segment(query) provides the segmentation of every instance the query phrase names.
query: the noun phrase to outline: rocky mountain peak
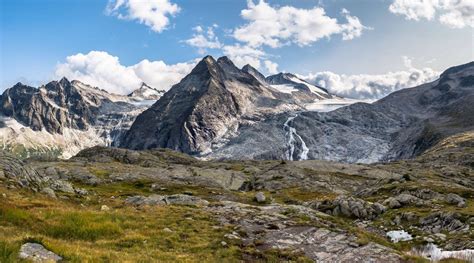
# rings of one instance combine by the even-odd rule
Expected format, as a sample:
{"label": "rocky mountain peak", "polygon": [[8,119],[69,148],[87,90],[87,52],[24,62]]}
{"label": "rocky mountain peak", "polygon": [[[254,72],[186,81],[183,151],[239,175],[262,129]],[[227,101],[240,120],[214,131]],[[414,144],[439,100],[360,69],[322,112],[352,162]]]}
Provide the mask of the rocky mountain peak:
{"label": "rocky mountain peak", "polygon": [[129,94],[127,96],[136,101],[147,100],[157,100],[166,92],[163,90],[159,90],[152,87],[151,87],[144,82],[142,82],[139,88],[135,90]]}
{"label": "rocky mountain peak", "polygon": [[60,81],[59,82],[61,85],[66,86],[71,84],[71,83],[66,77],[62,77]]}
{"label": "rocky mountain peak", "polygon": [[241,70],[251,75],[261,82],[261,83],[266,84],[266,81],[265,76],[252,66],[250,64],[246,64]]}
{"label": "rocky mountain peak", "polygon": [[272,103],[272,108],[282,103],[274,98],[272,92],[251,75],[237,68],[228,57],[222,57],[217,60],[210,56],[205,56],[189,74],[173,87],[148,110],[140,115],[125,136],[122,146],[135,149],[144,149],[161,147],[173,149],[188,153],[199,153],[211,150],[212,144],[227,134],[235,130],[242,116],[256,111],[260,106],[268,107]]}
{"label": "rocky mountain peak", "polygon": [[223,56],[218,58],[217,63],[222,66],[223,65],[235,66],[233,62],[226,56]]}

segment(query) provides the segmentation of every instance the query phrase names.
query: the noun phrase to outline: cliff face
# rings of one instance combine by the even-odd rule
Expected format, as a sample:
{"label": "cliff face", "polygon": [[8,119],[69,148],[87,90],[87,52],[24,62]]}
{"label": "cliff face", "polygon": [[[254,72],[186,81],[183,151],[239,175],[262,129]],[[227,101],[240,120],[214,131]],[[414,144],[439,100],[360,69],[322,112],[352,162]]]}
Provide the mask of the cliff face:
{"label": "cliff face", "polygon": [[97,105],[92,105],[88,104],[78,91],[67,79],[63,78],[60,82],[54,81],[38,89],[19,83],[4,92],[1,98],[0,105],[0,110],[5,116],[14,118],[37,131],[44,129],[52,133],[62,133],[65,127],[79,129],[84,129],[92,123],[98,111]]}
{"label": "cliff face", "polygon": [[86,147],[97,145],[118,145],[125,131],[129,129],[136,116],[144,110],[146,106],[141,103],[135,103],[136,98],[113,94],[75,80],[71,81],[64,78],[59,81],[53,81],[38,88],[32,87],[19,83],[5,91],[0,97],[0,147],[15,153],[19,156],[26,157],[39,154],[43,155],[69,157]]}

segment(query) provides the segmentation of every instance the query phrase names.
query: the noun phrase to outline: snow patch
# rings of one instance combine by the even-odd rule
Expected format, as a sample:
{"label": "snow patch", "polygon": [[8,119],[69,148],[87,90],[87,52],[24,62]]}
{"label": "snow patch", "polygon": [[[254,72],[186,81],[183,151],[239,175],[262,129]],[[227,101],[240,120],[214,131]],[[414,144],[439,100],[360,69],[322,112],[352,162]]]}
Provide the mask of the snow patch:
{"label": "snow patch", "polygon": [[293,92],[299,91],[296,89],[291,85],[282,84],[280,85],[271,85],[271,87],[272,87],[278,91],[282,93],[291,94]]}
{"label": "snow patch", "polygon": [[307,82],[300,79],[296,77],[290,77],[289,79],[294,82],[300,84],[302,84],[308,87],[312,93],[319,94],[319,95],[321,94],[328,95],[328,93],[324,90],[314,85],[310,84]]}
{"label": "snow patch", "polygon": [[393,243],[397,243],[400,241],[408,241],[413,239],[413,238],[409,233],[404,230],[397,230],[393,231],[390,231],[386,233],[387,235]]}
{"label": "snow patch", "polygon": [[332,111],[345,106],[360,102],[367,103],[372,103],[376,100],[361,100],[342,98],[336,98],[332,99],[316,100],[314,102],[304,105],[307,110],[310,111],[323,112],[327,112]]}
{"label": "snow patch", "polygon": [[468,249],[456,251],[444,251],[439,248],[435,245],[430,243],[420,249],[416,249],[412,250],[412,254],[426,258],[433,262],[437,262],[443,259],[453,258],[467,261],[468,262],[474,262],[474,249]]}

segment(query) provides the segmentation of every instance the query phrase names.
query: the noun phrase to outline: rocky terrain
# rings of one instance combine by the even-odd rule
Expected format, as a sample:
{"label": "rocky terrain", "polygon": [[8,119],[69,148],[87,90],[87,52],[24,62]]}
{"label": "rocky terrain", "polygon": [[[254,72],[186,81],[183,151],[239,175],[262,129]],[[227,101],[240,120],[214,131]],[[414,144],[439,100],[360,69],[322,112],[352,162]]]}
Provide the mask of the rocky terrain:
{"label": "rocky terrain", "polygon": [[209,153],[200,154],[206,158],[219,159],[277,159],[298,160],[313,159],[337,161],[352,163],[370,163],[412,158],[419,155],[446,137],[459,133],[474,130],[474,81],[474,62],[448,69],[436,81],[412,88],[401,90],[371,104],[357,103],[328,112],[302,111],[288,112],[272,115],[251,125],[240,125],[234,136],[225,144]]}
{"label": "rocky terrain", "polygon": [[59,81],[53,81],[43,86],[36,88],[19,83],[4,92],[0,98],[0,147],[22,157],[28,157],[33,155],[70,157],[85,148],[97,145],[118,145],[124,132],[129,129],[138,114],[142,112],[149,104],[154,102],[159,97],[161,93],[149,87],[145,84],[128,96],[115,95],[75,80],[71,81],[64,78]]}
{"label": "rocky terrain", "polygon": [[141,151],[100,147],[85,149],[69,160],[36,158],[21,161],[6,153],[0,154],[0,237],[0,262],[9,262],[21,258],[33,260],[43,257],[53,260],[80,261],[94,260],[113,261],[150,261],[173,262],[179,261],[274,262],[422,262],[442,259],[447,262],[469,262],[474,260],[474,133],[466,132],[445,138],[415,159],[379,164],[349,164],[321,161],[202,161],[180,153],[164,149]]}

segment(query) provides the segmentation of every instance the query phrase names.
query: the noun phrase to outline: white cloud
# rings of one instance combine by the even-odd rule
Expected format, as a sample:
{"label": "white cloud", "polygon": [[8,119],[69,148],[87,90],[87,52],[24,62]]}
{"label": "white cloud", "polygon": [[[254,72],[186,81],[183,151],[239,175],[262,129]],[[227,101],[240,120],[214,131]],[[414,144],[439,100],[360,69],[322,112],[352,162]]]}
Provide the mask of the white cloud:
{"label": "white cloud", "polygon": [[125,66],[120,63],[119,58],[102,51],[92,51],[86,54],[81,53],[66,57],[66,63],[58,64],[54,74],[56,79],[64,76],[71,80],[76,79],[88,84],[99,87],[113,93],[122,94],[128,94],[139,87],[142,81],[155,88],[167,90],[173,85],[177,83],[186,75],[190,72],[197,62],[180,63],[172,65],[168,65],[162,61],[155,61],[143,60],[136,64],[131,66]]}
{"label": "white cloud", "polygon": [[342,37],[343,40],[351,40],[355,38],[360,37],[362,34],[363,30],[372,30],[372,28],[364,26],[357,17],[353,16],[351,16],[348,10],[344,9],[343,8],[342,13],[345,17],[347,19],[347,23],[340,26],[341,27]]}
{"label": "white cloud", "polygon": [[389,9],[392,13],[405,16],[406,19],[418,21],[422,19],[433,20],[437,14],[439,14],[438,19],[441,23],[453,28],[474,27],[474,2],[471,0],[395,0],[389,7]]}
{"label": "white cloud", "polygon": [[260,60],[267,55],[263,50],[258,49],[245,45],[236,44],[234,45],[229,45],[223,46],[222,52],[232,60],[237,67],[242,67],[247,64],[249,64],[260,70],[261,64]]}
{"label": "white cloud", "polygon": [[262,0],[255,4],[253,0],[249,0],[247,8],[241,11],[241,17],[249,22],[243,26],[239,27],[233,31],[234,38],[253,47],[259,47],[265,45],[274,48],[290,43],[294,43],[300,46],[307,46],[317,41],[322,38],[329,37],[335,34],[342,34],[343,40],[348,40],[360,36],[363,30],[368,28],[361,24],[358,18],[350,15],[348,11],[344,9],[342,13],[347,20],[347,24],[340,24],[337,19],[327,16],[324,9],[320,7],[315,7],[311,9],[301,9],[290,6],[274,7]]}
{"label": "white cloud", "polygon": [[206,32],[204,32],[204,30],[201,26],[197,26],[192,29],[196,32],[195,33],[191,38],[184,41],[187,44],[194,47],[197,47],[198,49],[199,54],[203,54],[202,55],[206,53],[207,49],[218,49],[222,47],[222,45],[219,41],[218,37],[215,35],[214,31],[214,27],[217,27],[217,25],[212,27],[208,27]]}
{"label": "white cloud", "polygon": [[264,62],[266,70],[269,74],[277,74],[279,72],[278,69],[278,64],[269,60],[265,60]]}
{"label": "white cloud", "polygon": [[120,19],[137,20],[142,24],[144,24],[149,27],[154,31],[159,33],[166,29],[169,24],[169,16],[174,16],[180,11],[180,7],[169,0],[109,0],[106,9],[107,14],[116,16]]}
{"label": "white cloud", "polygon": [[375,75],[365,74],[351,75],[339,74],[327,71],[310,74],[301,77],[310,82],[325,88],[335,94],[345,97],[359,99],[379,99],[395,91],[406,88],[417,86],[434,80],[439,77],[440,73],[430,68],[417,69],[412,66],[411,60],[407,57],[403,57],[404,62],[408,69],[406,70]]}

